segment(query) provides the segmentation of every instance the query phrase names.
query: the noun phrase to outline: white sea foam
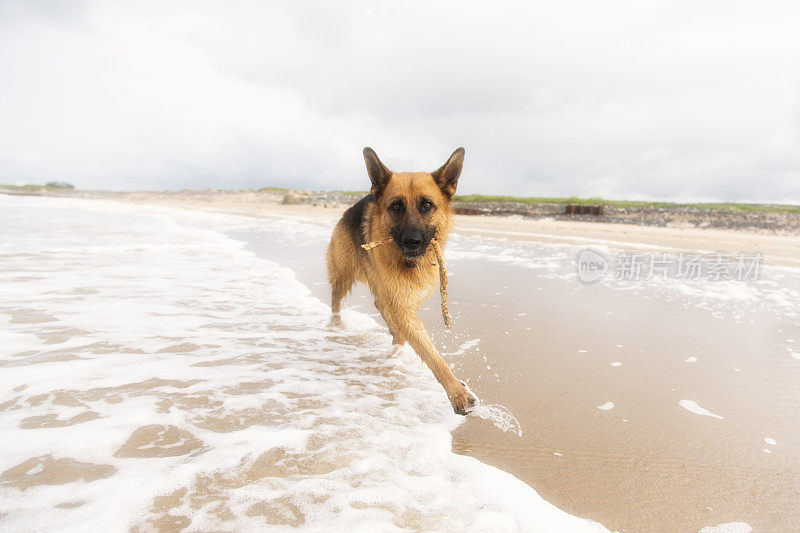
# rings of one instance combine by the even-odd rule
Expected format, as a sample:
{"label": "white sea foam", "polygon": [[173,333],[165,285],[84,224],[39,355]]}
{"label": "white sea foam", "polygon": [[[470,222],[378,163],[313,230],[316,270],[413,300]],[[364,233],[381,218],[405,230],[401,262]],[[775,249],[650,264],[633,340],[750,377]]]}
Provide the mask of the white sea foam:
{"label": "white sea foam", "polygon": [[707,416],[719,419],[725,419],[722,416],[715,414],[700,406],[695,401],[689,400],[680,400],[679,405],[685,409],[695,414]]}
{"label": "white sea foam", "polygon": [[754,530],[749,524],[742,522],[731,522],[717,525],[718,526],[707,526],[701,529],[698,533],[749,533]]}
{"label": "white sea foam", "polygon": [[467,351],[479,345],[480,343],[480,338],[476,338],[467,341],[459,345],[458,349],[454,351],[449,353],[448,355],[459,355],[463,354]]}
{"label": "white sea foam", "polygon": [[610,402],[606,402],[601,405],[597,406],[597,409],[604,410],[609,410],[613,409],[615,404],[614,403],[609,401]]}
{"label": "white sea foam", "polygon": [[[768,311],[793,319],[800,318],[800,269],[793,267],[782,267],[762,265],[759,272],[759,279],[741,281],[734,279],[711,281],[704,279],[683,279],[676,276],[664,278],[658,275],[649,278],[644,271],[639,281],[635,280],[619,279],[612,269],[597,282],[602,285],[615,290],[628,291],[646,297],[680,300],[684,305],[705,309],[716,316],[728,316],[741,321],[756,311]],[[574,282],[576,288],[583,287],[578,278],[576,260],[580,251],[584,250],[588,241],[577,237],[574,244],[557,244],[524,240],[516,241],[490,236],[464,236],[455,232],[448,241],[446,257],[456,259],[478,259],[483,261],[500,262],[532,270],[534,276],[551,279],[561,279]],[[621,243],[591,241],[592,248],[610,258],[621,250]],[[624,244],[625,249],[640,247],[645,251],[654,251],[653,246]],[[677,256],[672,256],[673,261],[677,262]]]}
{"label": "white sea foam", "polygon": [[766,444],[774,446],[778,444],[777,443],[775,439],[769,437],[765,437],[764,440],[764,441]]}
{"label": "white sea foam", "polygon": [[[427,369],[403,357],[387,358],[391,340],[370,317],[353,311],[344,314],[345,330],[328,329],[329,308],[313,297],[288,268],[258,258],[212,227],[241,223],[236,217],[66,199],[0,197],[0,364],[3,378],[0,382],[0,515],[5,530],[126,531],[137,525],[146,530],[183,524],[194,530],[258,530],[268,526],[329,530],[606,531],[602,526],[562,512],[511,475],[451,451],[451,430],[461,423]],[[299,223],[278,222],[289,235],[296,231]]]}

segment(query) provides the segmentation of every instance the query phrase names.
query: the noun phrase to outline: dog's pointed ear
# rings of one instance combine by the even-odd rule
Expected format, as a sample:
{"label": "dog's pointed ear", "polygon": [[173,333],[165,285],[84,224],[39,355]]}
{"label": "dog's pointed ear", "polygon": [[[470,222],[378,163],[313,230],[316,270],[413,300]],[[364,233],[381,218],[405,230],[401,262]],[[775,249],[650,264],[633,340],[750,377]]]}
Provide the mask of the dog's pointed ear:
{"label": "dog's pointed ear", "polygon": [[392,176],[392,172],[382,163],[373,149],[369,147],[364,147],[363,153],[368,173],[372,183],[371,193],[376,199],[382,193]]}
{"label": "dog's pointed ear", "polygon": [[464,161],[465,151],[464,147],[458,147],[452,154],[444,165],[431,174],[439,187],[446,196],[451,197],[455,194],[458,180],[462,170]]}

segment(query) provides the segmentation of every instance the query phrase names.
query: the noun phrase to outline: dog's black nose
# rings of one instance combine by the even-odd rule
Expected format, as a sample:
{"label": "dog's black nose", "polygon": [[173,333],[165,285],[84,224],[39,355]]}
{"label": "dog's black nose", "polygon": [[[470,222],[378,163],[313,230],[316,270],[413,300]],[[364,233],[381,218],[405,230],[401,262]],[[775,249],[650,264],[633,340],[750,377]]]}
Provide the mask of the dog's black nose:
{"label": "dog's black nose", "polygon": [[409,230],[403,234],[403,243],[404,247],[410,248],[414,248],[418,247],[422,244],[423,238],[423,234],[421,230],[413,230]]}

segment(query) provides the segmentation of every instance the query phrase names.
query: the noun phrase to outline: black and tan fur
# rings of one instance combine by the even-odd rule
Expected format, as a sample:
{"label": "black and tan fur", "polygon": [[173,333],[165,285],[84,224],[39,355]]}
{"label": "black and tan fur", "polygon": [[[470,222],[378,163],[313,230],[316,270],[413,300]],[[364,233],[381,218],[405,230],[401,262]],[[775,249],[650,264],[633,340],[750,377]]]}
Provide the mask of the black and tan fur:
{"label": "black and tan fur", "polygon": [[[341,302],[356,280],[367,284],[374,298],[374,302],[389,328],[396,346],[408,342],[430,369],[444,389],[456,413],[463,414],[474,404],[475,399],[455,376],[430,339],[417,314],[419,307],[438,282],[438,267],[430,260],[435,255],[430,244],[433,237],[444,247],[452,217],[451,203],[464,162],[464,148],[458,148],[441,168],[433,172],[393,172],[386,168],[371,147],[363,150],[368,173],[372,183],[371,192],[346,211],[335,228],[327,252],[327,269],[332,291],[332,322],[338,325]],[[361,248],[361,244],[384,240],[393,237],[392,243],[366,251]]]}

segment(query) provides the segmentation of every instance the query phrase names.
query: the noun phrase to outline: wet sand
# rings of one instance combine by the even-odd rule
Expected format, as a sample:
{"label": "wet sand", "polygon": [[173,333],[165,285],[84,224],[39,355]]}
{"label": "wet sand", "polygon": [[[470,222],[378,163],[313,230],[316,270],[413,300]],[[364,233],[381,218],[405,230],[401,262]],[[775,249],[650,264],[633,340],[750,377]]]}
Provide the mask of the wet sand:
{"label": "wet sand", "polygon": [[[747,522],[758,531],[800,530],[800,419],[796,408],[800,379],[800,361],[787,355],[788,341],[800,340],[800,325],[796,319],[753,309],[742,318],[686,304],[678,299],[652,297],[564,279],[543,279],[516,265],[458,258],[449,265],[451,276],[449,291],[454,324],[453,334],[443,331],[436,294],[428,300],[422,318],[455,370],[486,402],[502,404],[517,416],[524,432],[522,437],[492,428],[485,421],[470,417],[454,432],[453,449],[511,473],[535,488],[544,498],[568,512],[598,521],[614,531],[697,531],[705,526],[737,521]],[[253,251],[292,267],[323,302],[329,297],[321,259],[324,245],[299,249],[251,242]],[[347,306],[378,317],[363,286],[347,300]],[[725,419],[696,415],[678,404],[687,398]],[[512,226],[520,221],[489,220],[490,229]],[[472,235],[475,227],[456,223],[457,233]],[[691,233],[684,239],[692,251],[700,237]],[[604,237],[618,242],[626,237],[606,230]],[[729,243],[751,238],[730,233]],[[681,231],[667,230],[666,244],[675,245],[670,236]],[[765,438],[775,439],[777,446],[765,444]],[[613,409],[597,408],[612,401]]]}
{"label": "wet sand", "polygon": [[[591,244],[603,243],[612,244],[621,249],[640,250],[644,248],[669,252],[692,251],[704,251],[742,253],[760,252],[765,257],[765,264],[800,267],[800,248],[797,236],[783,232],[743,231],[728,229],[704,229],[689,227],[657,227],[626,224],[577,221],[561,221],[550,219],[528,219],[517,216],[477,216],[455,215],[454,228],[461,234],[535,241],[548,243]],[[299,220],[326,225],[335,224],[345,208],[340,206],[288,205],[281,203],[282,195],[251,192],[238,192],[234,194],[188,191],[180,193],[141,192],[116,193],[110,192],[94,193],[97,198],[136,203],[163,205],[216,212],[261,217],[291,217]]]}
{"label": "wet sand", "polygon": [[[469,417],[453,433],[453,449],[507,471],[532,486],[545,499],[569,513],[599,521],[614,531],[697,531],[704,526],[736,521],[747,522],[757,531],[799,531],[800,527],[800,416],[796,408],[800,387],[800,362],[786,351],[800,344],[800,324],[796,317],[754,307],[741,316],[725,312],[725,305],[710,309],[667,295],[618,290],[602,285],[584,285],[566,277],[548,277],[519,265],[461,257],[449,262],[449,292],[454,325],[453,333],[443,331],[436,294],[428,300],[422,319],[459,376],[486,402],[506,406],[520,421],[524,434],[503,433],[482,420]],[[456,217],[456,235],[521,239],[530,243],[613,244],[619,249],[717,250],[764,254],[766,264],[793,266],[800,261],[796,238],[720,231],[561,223],[494,218]],[[227,231],[259,256],[289,267],[324,303],[329,299],[323,264],[324,242],[290,244],[264,238],[258,234]],[[289,217],[326,226],[334,222],[341,210],[299,206],[205,205],[180,202],[181,207],[269,217]],[[362,286],[347,301],[347,307],[379,317]],[[678,403],[688,399],[724,419],[694,414]],[[160,203],[157,197],[139,201]]]}
{"label": "wet sand", "polygon": [[[515,474],[561,509],[602,522],[609,529],[623,531],[698,531],[702,526],[737,521],[747,522],[758,531],[792,531],[800,528],[800,429],[796,407],[800,362],[787,357],[783,341],[800,337],[798,323],[782,323],[768,316],[754,317],[754,323],[737,324],[679,304],[608,293],[603,287],[582,287],[510,284],[508,280],[520,279],[511,268],[475,265],[464,274],[460,269],[452,284],[452,297],[459,300],[457,323],[471,337],[481,338],[480,348],[491,364],[491,370],[473,353],[456,356],[457,368],[486,399],[506,406],[517,416],[525,432],[522,438],[488,431],[480,421],[469,419],[454,434],[454,449]],[[724,415],[724,420],[693,414],[679,406],[679,401],[688,397],[710,411]],[[767,435],[780,442],[780,448],[764,454]],[[440,342],[452,349],[446,335],[439,335]],[[612,401],[612,410],[597,408]],[[425,323],[436,324],[435,312]]]}
{"label": "wet sand", "polygon": [[600,525],[561,511],[511,474],[452,451],[452,431],[464,421],[452,411],[438,384],[410,350],[390,358],[390,336],[367,314],[345,310],[345,329],[329,327],[330,308],[312,295],[290,268],[316,267],[330,229],[309,224],[72,199],[1,197],[2,265],[0,421],[0,529],[12,531],[259,531],[265,528],[344,531],[397,529],[407,531],[608,531]]}

